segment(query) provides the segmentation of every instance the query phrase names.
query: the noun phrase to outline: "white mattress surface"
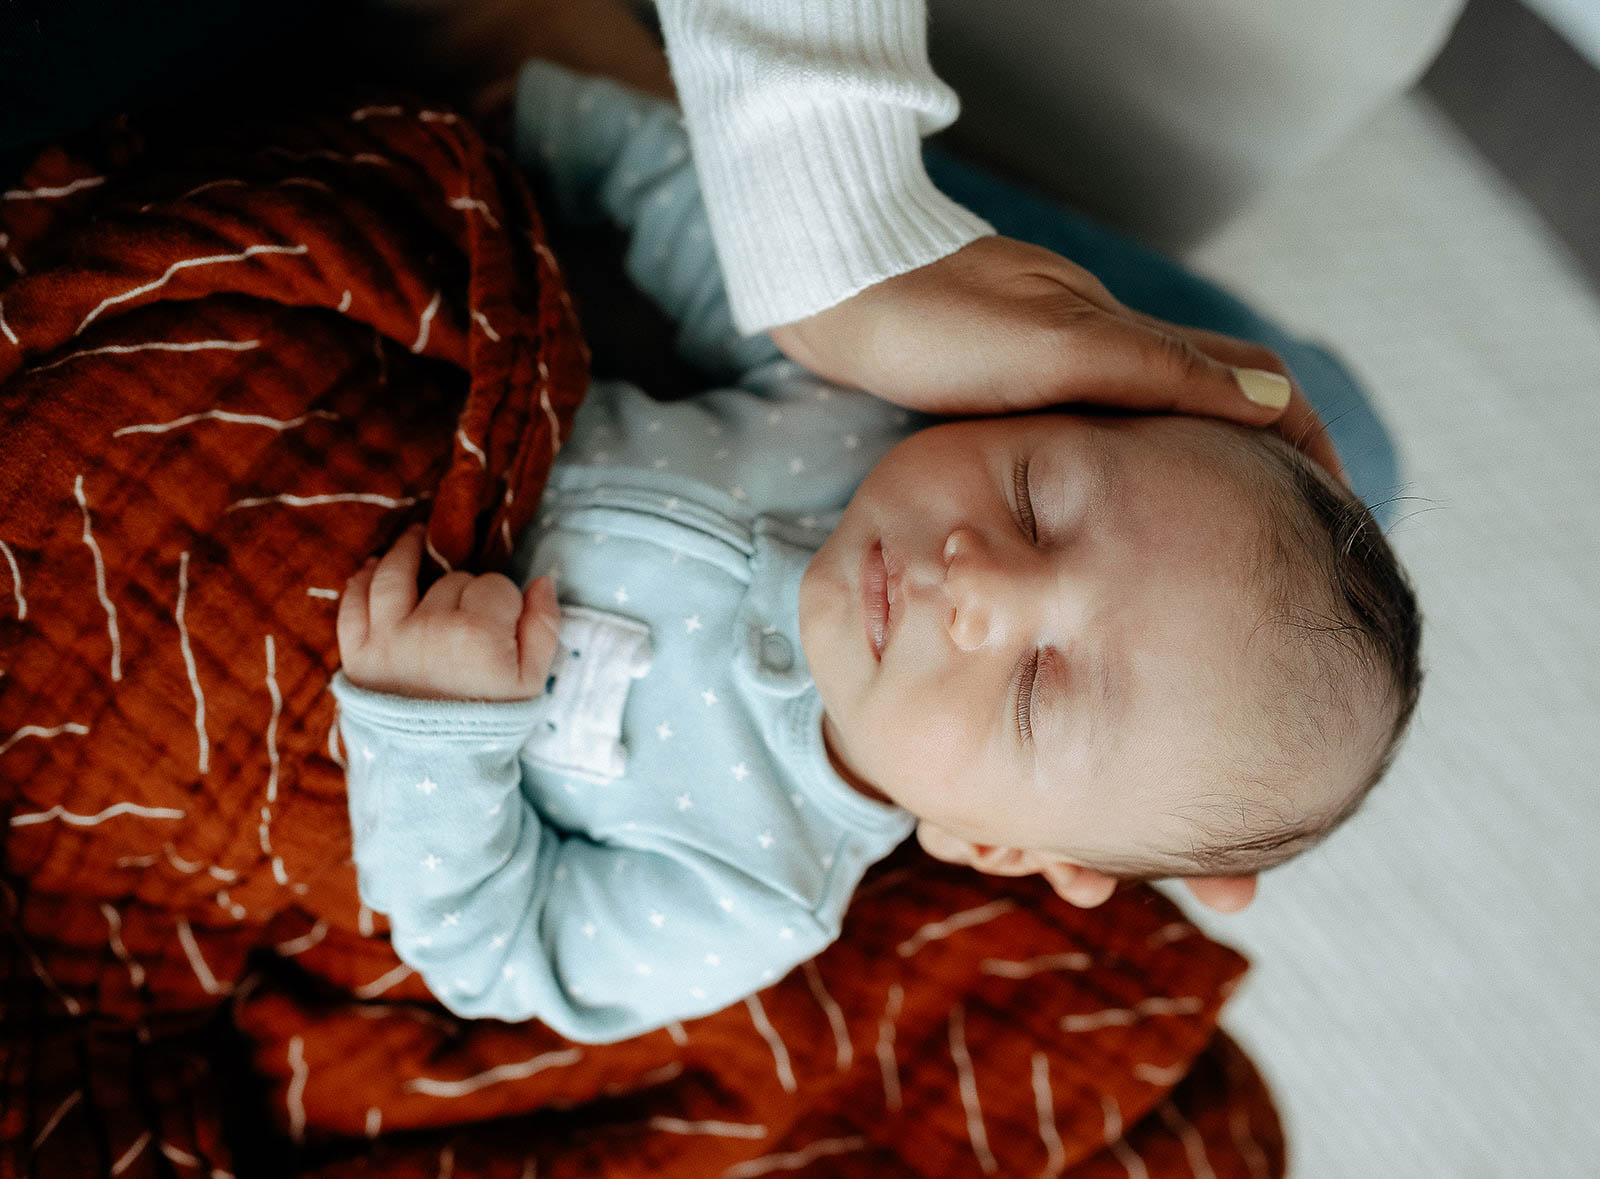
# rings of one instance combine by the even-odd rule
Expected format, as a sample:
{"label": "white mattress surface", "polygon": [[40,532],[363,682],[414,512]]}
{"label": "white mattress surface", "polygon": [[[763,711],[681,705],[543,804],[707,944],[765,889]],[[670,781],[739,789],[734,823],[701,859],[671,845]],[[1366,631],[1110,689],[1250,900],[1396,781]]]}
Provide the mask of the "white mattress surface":
{"label": "white mattress surface", "polygon": [[1425,688],[1413,731],[1393,771],[1354,820],[1321,848],[1266,876],[1258,902],[1241,916],[1195,915],[1212,934],[1248,952],[1255,966],[1225,1018],[1272,1081],[1290,1134],[1292,1174],[1306,1178],[1600,1176],[1600,659],[1600,302],[1534,214],[1421,96],[1388,106],[1330,159],[1263,199],[1187,260],[1300,332],[1331,343],[1368,387],[1401,446],[1405,500],[1390,534],[1416,583],[1425,613]]}

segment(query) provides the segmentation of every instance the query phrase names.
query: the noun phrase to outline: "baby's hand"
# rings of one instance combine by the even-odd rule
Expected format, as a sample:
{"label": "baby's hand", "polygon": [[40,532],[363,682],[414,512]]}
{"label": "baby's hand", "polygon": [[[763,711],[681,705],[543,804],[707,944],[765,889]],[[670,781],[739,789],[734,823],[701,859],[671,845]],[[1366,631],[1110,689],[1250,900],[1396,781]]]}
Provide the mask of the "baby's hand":
{"label": "baby's hand", "polygon": [[557,647],[558,608],[552,579],[539,577],[523,593],[505,575],[452,572],[442,578],[418,601],[417,584],[425,530],[420,524],[407,531],[383,559],[373,558],[348,581],[336,623],[343,670],[352,683],[369,690],[411,697],[492,700],[528,699],[540,695]]}

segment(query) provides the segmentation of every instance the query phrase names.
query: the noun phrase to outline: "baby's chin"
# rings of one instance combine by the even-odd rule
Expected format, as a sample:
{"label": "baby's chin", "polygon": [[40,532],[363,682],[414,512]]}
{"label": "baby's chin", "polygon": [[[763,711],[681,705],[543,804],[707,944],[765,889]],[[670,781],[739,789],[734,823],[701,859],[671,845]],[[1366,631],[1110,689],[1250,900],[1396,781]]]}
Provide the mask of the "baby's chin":
{"label": "baby's chin", "polygon": [[899,805],[898,801],[888,793],[878,788],[852,766],[841,752],[843,744],[837,727],[825,711],[822,723],[824,747],[833,770],[845,783],[862,795],[878,802],[891,805]]}

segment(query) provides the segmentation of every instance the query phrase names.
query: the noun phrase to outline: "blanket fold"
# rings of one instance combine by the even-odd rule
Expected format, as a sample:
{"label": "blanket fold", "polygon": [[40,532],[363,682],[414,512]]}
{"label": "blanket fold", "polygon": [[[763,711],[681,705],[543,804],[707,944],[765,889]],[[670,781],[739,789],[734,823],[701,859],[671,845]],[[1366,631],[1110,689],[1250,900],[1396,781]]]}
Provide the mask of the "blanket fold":
{"label": "blanket fold", "polygon": [[433,569],[498,566],[531,515],[587,382],[588,352],[538,214],[521,179],[460,114],[387,95],[261,121],[218,111],[109,130],[43,154],[0,205],[0,902],[0,1175],[355,1174],[751,1176],[786,1170],[838,1175],[1187,1173],[1263,1175],[1282,1171],[1282,1137],[1261,1081],[1216,1027],[1217,1012],[1245,966],[1150,889],[1126,889],[1101,911],[1072,910],[1036,881],[986,879],[903,850],[870,876],[835,947],[744,1004],[619,1045],[574,1046],[541,1026],[455,1020],[389,949],[386,922],[357,897],[330,680],[337,661],[333,622],[344,580],[413,519],[426,519]]}

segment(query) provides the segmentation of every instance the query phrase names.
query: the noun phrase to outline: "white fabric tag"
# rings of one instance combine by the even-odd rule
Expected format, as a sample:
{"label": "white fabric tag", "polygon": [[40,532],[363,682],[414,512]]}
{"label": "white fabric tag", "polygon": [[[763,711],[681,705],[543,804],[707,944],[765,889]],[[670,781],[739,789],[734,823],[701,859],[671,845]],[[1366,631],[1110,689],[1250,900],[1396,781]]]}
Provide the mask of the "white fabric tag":
{"label": "white fabric tag", "polygon": [[552,771],[601,782],[615,779],[625,773],[627,752],[621,738],[623,712],[631,683],[647,674],[653,660],[648,627],[634,619],[584,607],[562,606],[559,631],[560,643],[552,665],[547,708],[536,730],[523,748],[533,762]]}

